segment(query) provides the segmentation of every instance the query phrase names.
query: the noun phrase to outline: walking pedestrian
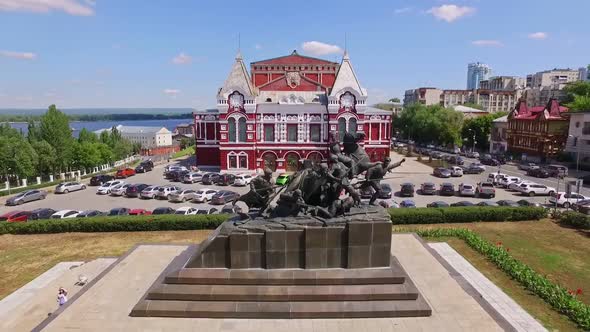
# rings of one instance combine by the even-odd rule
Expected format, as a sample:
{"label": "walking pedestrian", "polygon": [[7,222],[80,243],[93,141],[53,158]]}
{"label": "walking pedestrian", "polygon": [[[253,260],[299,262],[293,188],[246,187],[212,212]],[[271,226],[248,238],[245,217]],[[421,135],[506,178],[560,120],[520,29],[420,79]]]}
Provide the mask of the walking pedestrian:
{"label": "walking pedestrian", "polygon": [[64,305],[68,300],[67,295],[67,291],[62,287],[60,287],[58,291],[57,300],[58,303],[60,307]]}

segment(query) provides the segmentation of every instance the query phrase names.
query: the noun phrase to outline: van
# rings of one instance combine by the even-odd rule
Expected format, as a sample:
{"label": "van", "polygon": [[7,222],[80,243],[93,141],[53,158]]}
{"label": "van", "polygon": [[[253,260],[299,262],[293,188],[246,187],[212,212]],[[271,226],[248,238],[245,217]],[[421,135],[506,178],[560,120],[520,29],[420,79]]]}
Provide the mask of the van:
{"label": "van", "polygon": [[563,177],[568,176],[568,169],[566,166],[560,165],[548,165],[546,168],[546,169],[549,173],[550,176],[554,177],[565,176]]}

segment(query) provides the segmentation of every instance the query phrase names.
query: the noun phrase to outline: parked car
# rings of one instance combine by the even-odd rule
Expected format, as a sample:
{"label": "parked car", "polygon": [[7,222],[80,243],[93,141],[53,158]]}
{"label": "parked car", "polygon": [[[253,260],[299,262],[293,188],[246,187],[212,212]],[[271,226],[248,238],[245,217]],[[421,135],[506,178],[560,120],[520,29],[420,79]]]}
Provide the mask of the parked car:
{"label": "parked car", "polygon": [[447,203],[443,201],[434,201],[436,202],[432,202],[428,204],[427,203],[427,207],[432,208],[440,208],[447,207],[451,206]]}
{"label": "parked car", "polygon": [[110,195],[113,196],[121,196],[125,195],[127,188],[132,185],[128,183],[123,183],[125,184],[120,184],[111,188]]}
{"label": "parked car", "polygon": [[86,210],[81,212],[75,217],[80,218],[84,218],[100,216],[104,215],[104,213],[100,211],[96,210]]}
{"label": "parked car", "polygon": [[32,212],[28,211],[11,211],[1,215],[0,216],[0,222],[27,222]]}
{"label": "parked car", "polygon": [[448,169],[440,167],[438,167],[433,170],[433,175],[437,177],[443,178],[447,178],[451,177],[451,171]]}
{"label": "parked car", "polygon": [[578,212],[585,214],[590,214],[590,200],[581,200],[576,203],[572,204],[572,209]]}
{"label": "parked car", "polygon": [[436,159],[442,159],[443,155],[441,152],[433,151],[430,155],[431,158]]}
{"label": "parked car", "polygon": [[218,191],[213,189],[207,188],[203,188],[198,190],[195,192],[195,197],[193,201],[198,203],[210,201],[213,197]]}
{"label": "parked car", "polygon": [[494,154],[491,156],[494,160],[495,158],[501,165],[506,164],[508,158],[504,155],[500,154]]}
{"label": "parked car", "polygon": [[176,211],[172,208],[168,207],[160,207],[158,208],[157,208],[152,211],[152,215],[173,214]]}
{"label": "parked car", "polygon": [[82,184],[78,182],[64,182],[57,185],[54,192],[57,193],[62,194],[66,194],[73,191],[83,190],[86,189],[86,185]]}
{"label": "parked car", "polygon": [[521,180],[519,177],[509,176],[505,176],[500,180],[498,184],[499,186],[504,188],[508,188],[510,184],[515,183]]}
{"label": "parked car", "polygon": [[222,190],[216,193],[212,198],[210,203],[216,205],[223,205],[227,203],[232,202],[236,200],[241,196],[237,193],[232,191]]}
{"label": "parked car", "polygon": [[90,180],[90,186],[100,186],[109,181],[115,180],[114,179],[114,177],[110,175],[102,174],[103,175],[99,175],[93,176]]}
{"label": "parked car", "polygon": [[381,189],[381,193],[378,198],[383,199],[393,198],[392,197],[393,193],[392,189],[390,185],[386,183],[381,183],[380,185]]}
{"label": "parked car", "polygon": [[201,173],[195,172],[191,172],[185,175],[184,176],[183,181],[184,183],[188,183],[192,184],[201,181],[203,174]]}
{"label": "parked car", "polygon": [[571,207],[571,205],[580,201],[586,200],[590,199],[590,197],[584,196],[578,193],[573,192],[569,194],[565,192],[558,192],[550,196],[549,201],[552,205],[558,204],[556,206],[561,206],[567,209]]}
{"label": "parked car", "polygon": [[530,162],[528,162],[524,161],[524,162],[519,163],[517,167],[521,170],[527,171],[531,169],[532,169],[540,167],[534,163]]}
{"label": "parked car", "polygon": [[154,165],[152,161],[150,160],[144,160],[146,161],[142,161],[135,169],[135,172],[138,173],[143,173],[148,172],[153,170]]}
{"label": "parked car", "polygon": [[174,192],[181,190],[181,188],[177,186],[161,186],[156,194],[156,198],[158,199],[162,199],[169,200],[171,194]]}
{"label": "parked car", "polygon": [[495,172],[491,173],[489,173],[487,179],[490,183],[491,181],[493,185],[499,185],[503,178],[505,178],[507,175],[503,173]]}
{"label": "parked car", "polygon": [[148,188],[150,186],[147,184],[135,184],[128,187],[127,188],[125,192],[125,194],[128,198],[139,197],[141,193],[144,189]]}
{"label": "parked car", "polygon": [[129,211],[129,215],[151,215],[152,213],[151,211],[144,209],[132,209]]}
{"label": "parked car", "polygon": [[479,153],[474,151],[470,152],[469,151],[466,155],[467,157],[472,158],[476,158],[476,159],[480,157]]}
{"label": "parked car", "polygon": [[464,161],[462,157],[458,156],[450,156],[449,161],[448,159],[449,163],[456,165],[460,165],[458,166],[464,165]]}
{"label": "parked car", "polygon": [[246,174],[240,174],[238,175],[237,175],[234,182],[234,186],[244,186],[249,185],[254,177],[252,175]]}
{"label": "parked car", "polygon": [[120,216],[129,215],[130,209],[126,208],[119,207],[117,208],[113,208],[109,211],[107,215],[110,216]]}
{"label": "parked car", "polygon": [[50,208],[39,208],[32,211],[31,210],[31,215],[29,216],[29,220],[41,220],[48,219],[57,211]]}
{"label": "parked car", "polygon": [[182,207],[175,210],[174,214],[179,215],[194,215],[197,213],[197,209],[192,207]]}
{"label": "parked car", "polygon": [[199,208],[196,213],[197,214],[215,214],[217,213],[217,209],[215,208]]}
{"label": "parked car", "polygon": [[515,207],[519,207],[522,206],[517,203],[517,202],[510,200],[499,200],[501,201],[497,201],[497,204],[500,206]]}
{"label": "parked car", "polygon": [[230,203],[223,206],[223,207],[220,211],[221,214],[234,214],[238,212],[239,208],[238,208],[234,205]]}
{"label": "parked car", "polygon": [[458,188],[459,197],[460,196],[467,196],[474,197],[476,193],[475,190],[475,186],[471,184],[463,183],[461,183]]}
{"label": "parked car", "polygon": [[99,186],[97,190],[97,194],[104,195],[110,194],[113,187],[124,184],[125,182],[121,180],[111,180],[113,181],[108,181]]}
{"label": "parked car", "polygon": [[67,210],[61,210],[54,213],[50,218],[51,219],[66,219],[77,218],[79,211],[73,210],[69,210],[65,209]]}
{"label": "parked car", "polygon": [[540,184],[532,183],[522,183],[518,188],[518,190],[521,194],[530,196],[541,195],[551,195],[556,192],[555,188]]}
{"label": "parked car", "polygon": [[167,173],[167,179],[174,182],[183,182],[186,175],[190,173],[188,170],[175,170]]}
{"label": "parked car", "polygon": [[474,206],[476,205],[472,202],[468,201],[460,201],[458,202],[453,203],[449,206],[454,207],[463,207]]}
{"label": "parked car", "polygon": [[552,177],[559,177],[563,176],[564,177],[568,176],[568,169],[566,166],[560,165],[556,165],[552,164],[547,166],[546,169]]}
{"label": "parked car", "polygon": [[136,173],[134,169],[130,168],[124,168],[126,169],[121,169],[116,172],[115,177],[116,178],[126,178],[132,176],[134,176]]}
{"label": "parked car", "polygon": [[523,199],[520,200],[516,202],[521,206],[534,207],[542,207],[543,205],[537,202],[534,202]]}
{"label": "parked car", "polygon": [[160,186],[148,186],[141,191],[140,196],[141,199],[153,199],[156,197],[157,193],[160,188]]}
{"label": "parked car", "polygon": [[451,168],[450,166],[451,176],[454,177],[459,177],[463,176],[463,169],[460,167],[456,166],[452,166]]}
{"label": "parked car", "polygon": [[507,188],[507,190],[516,191],[518,191],[520,186],[523,184],[529,183],[533,183],[532,181],[524,179],[520,179],[520,180],[509,184]]}
{"label": "parked car", "polygon": [[291,178],[291,174],[289,174],[283,173],[279,175],[276,180],[276,184],[279,185],[283,186],[288,184],[290,182]]}
{"label": "parked car", "polygon": [[235,175],[225,173],[227,174],[221,174],[217,179],[215,183],[217,185],[222,186],[226,186],[231,185],[234,183],[235,179]]}
{"label": "parked car", "polygon": [[485,196],[492,198],[496,197],[495,196],[495,190],[494,186],[492,182],[479,182],[476,188],[476,197],[480,197]]}
{"label": "parked car", "polygon": [[495,202],[491,201],[483,201],[476,204],[477,206],[494,207],[498,206],[500,205]]}
{"label": "parked car", "polygon": [[439,188],[439,195],[444,196],[453,196],[455,193],[455,189],[453,184],[451,183],[442,183]]}
{"label": "parked car", "polygon": [[485,172],[486,168],[485,166],[479,163],[471,163],[468,167],[464,168],[463,167],[464,173],[465,174],[480,174],[484,172]]}
{"label": "parked car", "polygon": [[169,165],[164,168],[164,174],[165,176],[166,172],[180,170],[188,170],[185,166],[179,165]]}
{"label": "parked car", "polygon": [[436,186],[434,183],[430,182],[426,182],[421,185],[419,193],[422,195],[435,195],[436,193]]}
{"label": "parked car", "polygon": [[219,177],[221,175],[218,173],[205,173],[207,174],[203,175],[201,182],[205,185],[210,185],[215,183]]}
{"label": "parked car", "polygon": [[416,205],[414,201],[412,200],[407,199],[400,202],[400,208],[416,208]]}
{"label": "parked car", "polygon": [[181,190],[171,193],[168,198],[170,202],[183,202],[190,201],[196,198],[196,191],[193,189],[183,189],[185,190]]}
{"label": "parked car", "polygon": [[500,164],[497,160],[490,157],[491,158],[481,158],[480,160],[481,164],[492,166],[499,166]]}
{"label": "parked car", "polygon": [[21,205],[21,204],[38,200],[42,200],[46,198],[48,192],[41,190],[28,190],[17,194],[7,200],[5,204],[8,206]]}
{"label": "parked car", "polygon": [[550,177],[550,172],[543,168],[537,167],[539,168],[532,168],[528,170],[527,171],[527,175],[539,178],[546,178]]}
{"label": "parked car", "polygon": [[400,194],[399,192],[400,197],[414,197],[414,185],[411,183],[402,183],[400,187]]}

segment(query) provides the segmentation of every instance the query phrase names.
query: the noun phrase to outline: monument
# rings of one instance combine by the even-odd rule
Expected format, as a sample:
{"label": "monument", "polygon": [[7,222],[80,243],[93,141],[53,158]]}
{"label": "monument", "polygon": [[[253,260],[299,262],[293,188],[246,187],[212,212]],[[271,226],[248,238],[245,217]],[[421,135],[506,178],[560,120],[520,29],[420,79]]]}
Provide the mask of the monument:
{"label": "monument", "polygon": [[[241,211],[238,216],[223,223],[204,241],[193,248],[190,257],[176,257],[129,314],[138,317],[264,318],[297,318],[406,317],[431,316],[431,309],[395,257],[391,256],[391,240],[392,224],[386,209],[374,204],[380,190],[379,181],[403,161],[391,165],[388,157],[382,162],[371,162],[366,152],[358,143],[365,137],[361,134],[347,134],[343,138],[343,147],[331,134],[330,147],[330,165],[305,163],[287,186],[277,188],[271,183],[272,171],[265,169],[264,173],[252,181],[250,191],[235,202]],[[358,188],[374,187],[375,194],[368,205],[361,203]],[[364,179],[358,178],[364,172]]]}

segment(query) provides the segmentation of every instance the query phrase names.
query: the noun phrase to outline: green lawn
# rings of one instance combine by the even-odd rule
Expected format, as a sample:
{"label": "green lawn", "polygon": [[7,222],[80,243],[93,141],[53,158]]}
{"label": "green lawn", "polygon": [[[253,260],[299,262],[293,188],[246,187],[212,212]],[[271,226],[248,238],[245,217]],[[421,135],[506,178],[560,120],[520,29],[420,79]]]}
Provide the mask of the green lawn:
{"label": "green lawn", "polygon": [[172,159],[188,156],[195,154],[195,146],[190,146],[173,154],[172,157]]}

